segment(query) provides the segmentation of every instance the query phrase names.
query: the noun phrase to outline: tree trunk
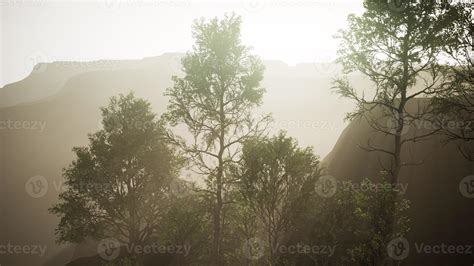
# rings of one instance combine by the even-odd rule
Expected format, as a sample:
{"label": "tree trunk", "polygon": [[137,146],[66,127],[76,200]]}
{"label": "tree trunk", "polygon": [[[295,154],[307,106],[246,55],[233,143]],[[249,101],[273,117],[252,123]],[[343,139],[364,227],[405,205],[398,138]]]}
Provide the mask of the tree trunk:
{"label": "tree trunk", "polygon": [[217,194],[216,204],[214,212],[214,264],[217,266],[221,265],[220,264],[221,244],[221,220],[222,202],[222,198],[221,189],[218,189]]}

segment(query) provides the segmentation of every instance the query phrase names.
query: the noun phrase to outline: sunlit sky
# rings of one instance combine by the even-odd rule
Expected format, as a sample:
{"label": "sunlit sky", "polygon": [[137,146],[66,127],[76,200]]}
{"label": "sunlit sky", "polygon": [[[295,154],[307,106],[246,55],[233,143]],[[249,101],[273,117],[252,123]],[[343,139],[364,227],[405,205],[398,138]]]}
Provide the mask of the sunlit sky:
{"label": "sunlit sky", "polygon": [[1,63],[0,86],[17,81],[27,76],[38,61],[84,61],[100,59],[139,59],[144,57],[155,56],[168,52],[183,52],[192,48],[191,25],[194,19],[201,17],[209,18],[217,16],[221,17],[227,12],[234,12],[243,17],[242,39],[245,44],[253,46],[255,53],[265,59],[280,60],[292,65],[302,62],[326,61],[334,56],[338,43],[332,38],[338,29],[345,27],[347,14],[362,12],[362,0],[254,0],[246,2],[230,1],[156,0],[110,0],[96,1],[90,0],[81,2],[41,0],[0,0],[1,18]]}

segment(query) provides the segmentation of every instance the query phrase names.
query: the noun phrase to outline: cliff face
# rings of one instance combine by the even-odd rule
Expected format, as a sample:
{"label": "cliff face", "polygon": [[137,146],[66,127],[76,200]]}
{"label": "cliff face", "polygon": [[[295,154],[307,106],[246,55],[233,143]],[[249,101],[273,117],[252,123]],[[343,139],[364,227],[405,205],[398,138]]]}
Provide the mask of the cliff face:
{"label": "cliff face", "polygon": [[[474,208],[473,199],[463,196],[460,187],[464,186],[462,179],[474,173],[474,163],[466,160],[459,151],[456,143],[445,143],[443,136],[433,136],[423,141],[405,144],[402,153],[402,160],[406,163],[415,163],[422,162],[421,165],[402,168],[400,175],[399,184],[407,186],[407,191],[403,196],[411,201],[411,207],[409,213],[411,231],[407,237],[410,247],[410,252],[405,265],[467,265],[472,262],[472,254],[429,254],[417,251],[421,244],[430,245],[472,245],[474,219],[473,212]],[[338,179],[358,181],[366,177],[371,178],[379,177],[380,163],[387,163],[387,158],[377,152],[366,152],[358,146],[365,146],[370,138],[372,146],[389,150],[393,147],[393,138],[388,137],[381,133],[374,132],[365,120],[361,119],[352,122],[342,133],[334,148],[324,160],[327,173]],[[410,138],[416,134],[420,136],[432,130],[432,125],[428,123],[412,125],[403,137]],[[413,112],[422,100],[409,106]],[[474,147],[474,143],[470,143],[470,148]]]}

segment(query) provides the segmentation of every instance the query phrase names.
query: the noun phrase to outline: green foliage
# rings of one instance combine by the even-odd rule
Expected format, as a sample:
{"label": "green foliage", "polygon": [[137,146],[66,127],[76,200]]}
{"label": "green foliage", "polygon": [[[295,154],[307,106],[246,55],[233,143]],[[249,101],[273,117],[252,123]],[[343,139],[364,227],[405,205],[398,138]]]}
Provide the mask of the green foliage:
{"label": "green foliage", "polygon": [[230,209],[232,191],[233,177],[228,175],[229,168],[239,160],[241,144],[250,137],[261,134],[266,126],[269,116],[264,116],[260,119],[255,119],[253,112],[261,103],[265,90],[259,85],[263,77],[264,67],[260,59],[250,53],[250,48],[241,44],[240,37],[241,17],[234,15],[226,15],[221,21],[216,18],[209,21],[200,20],[195,21],[193,28],[193,37],[195,41],[192,52],[188,53],[182,60],[184,77],[173,77],[174,86],[166,90],[166,96],[170,97],[165,117],[170,126],[184,126],[191,135],[191,140],[185,140],[181,137],[170,134],[175,144],[181,148],[191,163],[190,168],[204,178],[205,189],[198,189],[207,202],[212,219],[213,235],[213,250],[214,264],[220,265],[223,247],[225,231],[225,217]]}
{"label": "green foliage", "polygon": [[[474,64],[473,35],[472,12],[469,8],[461,9],[458,12],[457,19],[452,23],[454,26],[451,35],[452,44],[443,48],[448,55],[452,63],[449,69],[449,78],[443,86],[443,90],[439,91],[434,97],[433,106],[436,111],[437,116],[435,122],[441,124],[443,129],[441,133],[446,136],[448,141],[455,141],[461,153],[469,160],[474,161],[474,149],[468,145],[474,140]],[[448,124],[453,122],[456,126]]]}
{"label": "green foliage", "polygon": [[[309,203],[311,207],[299,221],[290,243],[306,243],[310,245],[327,245],[336,247],[334,255],[330,257],[326,254],[307,254],[287,257],[287,260],[296,261],[303,265],[315,263],[319,265],[388,265],[387,246],[392,239],[406,235],[410,229],[407,214],[409,203],[406,199],[400,198],[396,191],[391,189],[356,189],[360,187],[371,188],[378,187],[391,187],[383,178],[379,181],[372,181],[365,178],[360,184],[350,181],[338,181],[336,193],[332,197],[321,198],[318,194],[314,194]],[[393,224],[388,224],[387,221],[393,221]]]}
{"label": "green foliage", "polygon": [[110,103],[107,107],[102,108],[103,122],[103,129],[89,136],[90,146],[73,148],[77,158],[64,172],[66,190],[59,195],[60,202],[49,210],[61,218],[59,225],[56,231],[59,242],[79,242],[89,237],[99,239],[114,237],[126,244],[130,241],[146,242],[159,224],[159,219],[168,204],[168,188],[170,183],[176,175],[179,168],[178,161],[173,151],[164,140],[165,131],[161,123],[150,110],[150,104],[143,100],[135,98],[133,94],[111,98]]}
{"label": "green foliage", "polygon": [[319,160],[311,148],[302,149],[298,147],[296,140],[282,133],[272,138],[258,138],[247,141],[244,146],[240,165],[235,171],[239,178],[239,190],[243,197],[243,204],[251,209],[255,213],[263,227],[261,232],[265,237],[271,252],[269,260],[272,265],[278,263],[278,255],[274,251],[291,232],[296,222],[303,213],[309,209],[308,200],[314,189],[315,183],[319,175]]}
{"label": "green foliage", "polygon": [[188,265],[205,265],[209,257],[209,236],[211,233],[207,225],[206,209],[204,203],[200,197],[194,193],[180,195],[174,194],[172,197],[172,204],[161,221],[157,234],[156,241],[166,245],[186,245],[191,247],[190,252],[187,256],[179,254],[180,258],[176,258],[181,264]]}
{"label": "green foliage", "polygon": [[[387,250],[388,243],[393,239],[406,236],[409,230],[409,221],[405,213],[409,207],[409,202],[405,199],[399,199],[397,191],[389,190],[369,190],[362,193],[355,193],[355,204],[356,208],[353,214],[358,225],[354,232],[357,243],[348,250],[350,255],[351,259],[361,265],[384,265],[388,263]],[[360,185],[369,187],[372,183],[369,179],[364,179]],[[381,183],[386,185],[389,183]]]}
{"label": "green foliage", "polygon": [[[423,1],[365,0],[364,5],[366,9],[362,15],[349,15],[348,20],[348,29],[340,30],[337,37],[341,42],[337,62],[342,64],[344,74],[355,72],[361,73],[373,83],[371,90],[353,87],[345,75],[335,79],[333,89],[341,96],[353,100],[356,105],[355,110],[347,114],[346,119],[362,118],[378,133],[392,138],[395,144],[392,149],[374,146],[369,142],[360,146],[367,151],[379,153],[390,157],[389,166],[381,165],[382,170],[389,172],[392,183],[396,183],[401,168],[408,165],[416,164],[417,162],[402,163],[401,154],[404,144],[417,141],[431,136],[440,130],[435,129],[417,134],[402,136],[403,132],[417,121],[432,119],[434,111],[431,107],[418,102],[419,106],[415,112],[409,112],[409,104],[417,98],[432,96],[442,90],[441,85],[447,80],[448,68],[443,59],[448,57],[444,48],[457,44],[451,33],[456,30],[456,22],[462,9],[459,5],[451,5],[437,1]],[[398,7],[395,3],[403,3]]]}

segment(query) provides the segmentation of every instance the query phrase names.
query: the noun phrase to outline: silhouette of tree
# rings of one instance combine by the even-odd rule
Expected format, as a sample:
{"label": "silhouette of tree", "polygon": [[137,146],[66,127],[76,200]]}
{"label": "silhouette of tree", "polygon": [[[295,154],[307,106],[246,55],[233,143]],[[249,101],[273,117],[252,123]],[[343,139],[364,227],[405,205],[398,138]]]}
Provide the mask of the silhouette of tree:
{"label": "silhouette of tree", "polygon": [[[374,146],[369,139],[368,143],[361,146],[364,150],[386,155],[391,160],[388,166],[381,162],[382,170],[389,172],[390,183],[397,183],[401,167],[418,165],[423,162],[415,162],[400,157],[404,144],[421,140],[432,135],[440,130],[439,128],[402,136],[417,120],[432,119],[433,110],[430,105],[416,99],[432,96],[444,89],[442,85],[446,82],[447,67],[441,60],[444,47],[451,44],[448,37],[455,26],[452,22],[458,19],[459,7],[435,1],[420,1],[366,0],[364,4],[366,11],[360,16],[350,15],[348,19],[349,26],[347,30],[340,30],[338,37],[343,42],[339,51],[338,62],[342,64],[345,74],[358,71],[374,83],[373,91],[360,91],[352,86],[347,77],[337,78],[334,82],[334,87],[337,93],[356,102],[357,109],[347,115],[347,119],[364,118],[375,131],[392,137],[392,149]],[[407,108],[411,102],[416,106],[417,112],[409,112]],[[411,127],[417,132],[417,127]],[[381,116],[375,113],[382,112]]]}
{"label": "silhouette of tree", "polygon": [[436,107],[440,122],[443,126],[442,134],[448,137],[448,141],[456,143],[461,153],[469,160],[474,161],[474,149],[469,144],[474,142],[474,41],[474,25],[472,22],[472,10],[467,8],[459,10],[458,18],[452,23],[456,26],[451,32],[451,44],[444,47],[444,49],[448,54],[453,62],[450,66],[449,80],[445,85],[445,90],[440,91],[436,96],[434,106]]}
{"label": "silhouette of tree", "polygon": [[[148,244],[156,232],[169,204],[170,183],[176,175],[179,168],[179,161],[174,152],[168,145],[165,138],[166,132],[162,124],[151,111],[149,102],[136,98],[131,93],[125,96],[112,97],[108,106],[101,109],[103,129],[89,136],[89,145],[85,147],[77,147],[73,149],[77,157],[64,172],[66,190],[59,195],[59,203],[49,210],[61,218],[56,231],[59,242],[70,242],[79,243],[86,238],[101,239],[113,238],[119,243],[128,247],[142,246]],[[142,264],[142,254],[133,254],[138,265]]]}
{"label": "silhouette of tree", "polygon": [[243,150],[242,161],[236,172],[239,177],[239,189],[242,194],[245,205],[250,206],[260,220],[263,226],[262,230],[266,238],[270,255],[268,261],[270,265],[279,265],[279,248],[288,237],[298,217],[303,212],[308,210],[304,207],[308,205],[309,197],[314,190],[316,181],[320,174],[318,157],[314,155],[312,148],[300,149],[295,140],[281,133],[273,138],[257,138],[245,143]]}
{"label": "silhouette of tree", "polygon": [[239,145],[247,138],[260,133],[264,128],[268,119],[267,115],[259,120],[255,120],[252,114],[253,109],[260,105],[265,90],[259,86],[263,77],[264,67],[258,57],[250,55],[250,49],[240,43],[240,32],[241,18],[234,15],[227,15],[223,20],[213,19],[207,22],[202,19],[195,22],[193,28],[193,36],[195,40],[193,51],[187,54],[182,61],[185,77],[173,77],[174,86],[168,89],[166,95],[170,97],[166,117],[172,126],[184,125],[192,136],[192,141],[187,141],[178,137],[172,136],[176,144],[183,149],[193,163],[193,171],[205,177],[206,188],[200,190],[212,204],[213,232],[213,258],[215,265],[221,265],[222,233],[224,221],[222,213],[225,205],[231,202],[226,196],[231,184],[236,180],[226,174],[228,167],[237,162],[240,151]]}

